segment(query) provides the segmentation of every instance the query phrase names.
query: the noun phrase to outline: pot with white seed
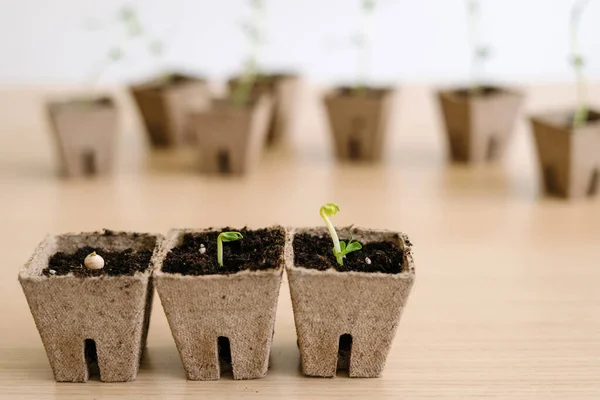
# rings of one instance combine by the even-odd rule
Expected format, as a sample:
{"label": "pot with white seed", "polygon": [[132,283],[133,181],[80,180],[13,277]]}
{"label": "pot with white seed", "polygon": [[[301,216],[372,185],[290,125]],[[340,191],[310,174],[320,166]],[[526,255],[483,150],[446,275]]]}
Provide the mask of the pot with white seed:
{"label": "pot with white seed", "polygon": [[303,373],[309,376],[334,377],[337,370],[348,370],[350,377],[377,377],[381,374],[401,317],[415,278],[415,272],[410,242],[407,236],[397,232],[356,228],[349,227],[336,230],[329,219],[339,211],[339,207],[332,202],[321,207],[321,217],[325,220],[326,228],[304,228],[293,231],[286,245],[286,264]]}
{"label": "pot with white seed", "polygon": [[99,371],[100,380],[106,382],[117,382],[130,381],[136,378],[141,356],[145,347],[152,303],[153,287],[151,279],[152,257],[162,236],[158,235],[104,230],[100,232],[54,235],[49,235],[39,246],[19,274],[19,278],[48,356],[56,381],[65,382],[86,382],[95,365]]}

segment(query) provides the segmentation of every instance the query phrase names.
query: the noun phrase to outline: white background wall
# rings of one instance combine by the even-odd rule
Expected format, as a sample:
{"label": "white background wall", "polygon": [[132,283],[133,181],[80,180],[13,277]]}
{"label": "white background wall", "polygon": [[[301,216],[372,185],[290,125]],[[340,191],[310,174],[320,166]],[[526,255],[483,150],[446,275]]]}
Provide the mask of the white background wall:
{"label": "white background wall", "polygon": [[[0,84],[61,83],[84,83],[95,65],[113,45],[122,43],[124,36],[116,24],[91,32],[85,29],[85,22],[89,17],[114,21],[123,0],[0,0]],[[247,48],[245,38],[237,24],[249,14],[248,0],[137,0],[129,3],[136,5],[145,27],[159,36],[168,34],[168,51],[161,65],[149,57],[138,41],[126,45],[127,59],[105,71],[101,83],[124,81],[166,66],[188,68],[213,78],[220,79],[237,70]],[[373,81],[390,82],[434,82],[467,80],[469,65],[469,51],[466,38],[465,0],[380,0],[376,14],[370,74]],[[486,65],[487,76],[493,80],[521,82],[566,81],[573,79],[568,61],[568,16],[573,0],[481,0],[484,40],[492,46],[494,56]],[[268,42],[263,51],[262,65],[268,68],[289,68],[297,70],[316,82],[348,81],[354,78],[356,53],[349,39],[359,23],[359,0],[268,0]],[[581,41],[587,60],[587,75],[594,80],[600,76],[600,0],[594,0],[588,8],[581,25]]]}

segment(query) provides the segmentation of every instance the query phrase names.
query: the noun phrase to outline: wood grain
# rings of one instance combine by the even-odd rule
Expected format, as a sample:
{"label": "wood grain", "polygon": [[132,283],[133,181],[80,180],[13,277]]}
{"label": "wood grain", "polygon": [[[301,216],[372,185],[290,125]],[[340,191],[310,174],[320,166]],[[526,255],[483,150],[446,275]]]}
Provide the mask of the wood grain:
{"label": "wood grain", "polygon": [[[195,174],[192,154],[149,153],[137,117],[131,116],[131,101],[119,90],[119,100],[124,108],[117,177],[87,181],[63,181],[56,178],[52,144],[41,107],[44,97],[58,89],[4,88],[0,97],[0,223],[0,399],[67,399],[316,398],[600,399],[600,202],[594,199],[571,203],[541,197],[529,125],[522,117],[506,159],[498,165],[473,168],[448,165],[445,160],[445,144],[431,87],[403,87],[397,107],[396,134],[388,142],[385,161],[380,165],[338,165],[331,159],[331,145],[314,89],[305,90],[303,116],[289,146],[265,154],[258,172],[246,178],[222,179]],[[341,376],[330,380],[301,377],[287,279],[281,289],[270,373],[264,380],[234,381],[229,376],[214,382],[187,382],[160,303],[156,298],[150,331],[148,352],[136,382],[121,384],[55,384],[39,337],[16,278],[18,270],[47,232],[83,231],[104,228],[165,232],[171,227],[262,226],[277,223],[296,226],[319,225],[318,207],[329,200],[340,203],[342,211],[335,218],[335,224],[395,229],[408,233],[415,245],[417,279],[382,379],[356,380]],[[529,88],[525,113],[569,106],[575,97],[571,86],[552,85]],[[590,88],[600,105],[600,86]]]}

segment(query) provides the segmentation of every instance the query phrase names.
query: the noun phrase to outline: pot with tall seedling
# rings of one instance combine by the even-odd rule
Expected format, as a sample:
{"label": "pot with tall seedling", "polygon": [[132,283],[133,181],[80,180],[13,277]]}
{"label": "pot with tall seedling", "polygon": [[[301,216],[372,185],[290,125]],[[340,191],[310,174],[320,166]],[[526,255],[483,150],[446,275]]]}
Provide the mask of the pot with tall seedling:
{"label": "pot with tall seedling", "polygon": [[208,109],[204,111],[196,112],[191,115],[191,120],[196,136],[200,158],[200,171],[206,173],[235,174],[240,175],[251,171],[257,166],[266,139],[272,111],[272,96],[267,92],[256,93],[254,89],[257,79],[258,54],[264,36],[261,23],[265,5],[263,0],[250,0],[252,18],[246,23],[250,47],[250,51],[244,63],[244,75],[238,79],[235,86],[226,99],[213,99]]}
{"label": "pot with tall seedling", "polygon": [[[228,81],[228,87],[232,96],[241,96],[244,90],[249,90],[251,98],[257,98],[264,94],[269,94],[273,101],[273,110],[268,123],[267,140],[267,145],[273,145],[286,141],[291,135],[298,119],[299,103],[301,88],[301,79],[296,73],[282,71],[269,73],[263,72],[256,62],[256,75],[254,84],[243,90],[242,80],[247,79],[247,73],[231,77]],[[265,25],[266,9],[266,0],[258,1],[252,0],[253,7],[257,7],[260,13],[256,22],[251,24],[244,22],[240,25],[244,34],[257,46],[266,42],[265,30],[260,28]]]}
{"label": "pot with tall seedling", "polygon": [[576,77],[577,104],[574,110],[553,112],[542,115],[534,115],[531,119],[544,189],[547,194],[565,198],[578,198],[595,195],[598,191],[600,176],[600,111],[591,108],[588,103],[587,88],[584,73],[584,59],[581,53],[578,34],[581,17],[591,0],[576,0],[571,10],[569,30],[571,51],[570,58]]}
{"label": "pot with tall seedling", "polygon": [[470,86],[439,90],[437,95],[443,114],[451,161],[476,164],[490,162],[500,159],[504,154],[510,139],[523,98],[521,93],[513,89],[485,84],[482,80],[484,66],[490,54],[490,49],[481,43],[479,32],[480,18],[480,5],[478,0],[466,0],[468,25],[468,34],[471,51],[471,81]]}
{"label": "pot with tall seedling", "polygon": [[339,161],[378,161],[382,158],[385,139],[389,135],[391,115],[395,93],[393,89],[367,86],[367,75],[369,63],[372,21],[377,5],[376,0],[360,0],[362,25],[358,33],[351,40],[357,51],[356,81],[354,87],[346,86],[338,87],[325,95],[324,99],[330,127],[334,142],[335,153]]}
{"label": "pot with tall seedling", "polygon": [[123,51],[121,47],[112,47],[104,54],[93,68],[86,85],[89,89],[89,93],[60,100],[52,100],[48,102],[46,107],[51,129],[54,135],[57,150],[59,157],[59,171],[61,176],[69,178],[86,177],[109,174],[114,170],[118,129],[118,113],[114,99],[110,95],[97,93],[97,85],[100,78],[109,67],[119,62],[123,57]]}
{"label": "pot with tall seedling", "polygon": [[[174,147],[194,144],[195,138],[189,124],[189,112],[203,110],[208,107],[210,96],[208,85],[204,79],[185,73],[163,71],[156,76],[144,82],[130,86],[130,91],[136,103],[141,115],[152,146],[157,147]],[[134,8],[127,6],[122,9],[119,14],[119,20],[131,40],[135,40],[144,45],[148,54],[159,70],[164,62],[166,42],[153,37],[142,25],[138,14]],[[170,29],[175,30],[175,24]]]}
{"label": "pot with tall seedling", "polygon": [[286,264],[303,373],[310,376],[333,377],[339,369],[348,370],[350,377],[378,377],[382,372],[403,311],[414,283],[415,273],[410,241],[405,234],[389,231],[352,228],[336,229],[329,219],[340,210],[336,204],[330,203],[321,207],[320,214],[326,226],[322,228],[306,228],[294,230],[286,243]]}
{"label": "pot with tall seedling", "polygon": [[246,379],[261,378],[267,374],[279,291],[285,262],[284,249],[288,234],[284,228],[276,227],[253,230],[245,228],[235,232],[232,228],[196,230],[172,230],[162,245],[155,260],[157,267],[154,272],[155,284],[183,364],[188,380],[215,380],[231,368],[234,379]]}

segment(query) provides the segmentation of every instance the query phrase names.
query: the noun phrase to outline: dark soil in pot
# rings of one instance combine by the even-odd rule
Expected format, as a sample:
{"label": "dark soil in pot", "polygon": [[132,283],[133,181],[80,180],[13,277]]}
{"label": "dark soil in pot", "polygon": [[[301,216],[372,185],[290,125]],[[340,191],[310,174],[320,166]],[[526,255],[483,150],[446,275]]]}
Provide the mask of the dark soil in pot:
{"label": "dark soil in pot", "polygon": [[[223,254],[224,266],[220,266],[217,261],[217,237],[223,231],[236,231],[228,227],[221,231],[211,231],[203,233],[186,233],[181,244],[173,248],[168,254],[163,264],[162,271],[168,273],[179,273],[186,275],[232,274],[245,270],[263,270],[277,268],[280,256],[282,253],[285,242],[285,233],[283,229],[268,229],[250,230],[246,228],[238,230],[244,238],[238,241],[223,243]],[[203,254],[200,250],[202,245],[206,250]]]}
{"label": "dark soil in pot", "polygon": [[[391,242],[382,241],[363,244],[363,249],[347,254],[344,260],[344,265],[339,265],[336,260],[332,250],[333,244],[330,236],[318,236],[305,233],[295,234],[293,242],[294,256],[294,264],[300,267],[312,269],[325,270],[332,268],[341,272],[353,271],[360,272],[379,272],[391,274],[401,273],[404,259],[403,252],[398,246]],[[349,238],[339,238],[348,244]]]}
{"label": "dark soil in pot", "polygon": [[457,95],[464,97],[486,97],[495,95],[502,92],[501,88],[490,86],[481,86],[478,91],[474,93],[470,88],[463,88],[459,89],[454,92]]}

